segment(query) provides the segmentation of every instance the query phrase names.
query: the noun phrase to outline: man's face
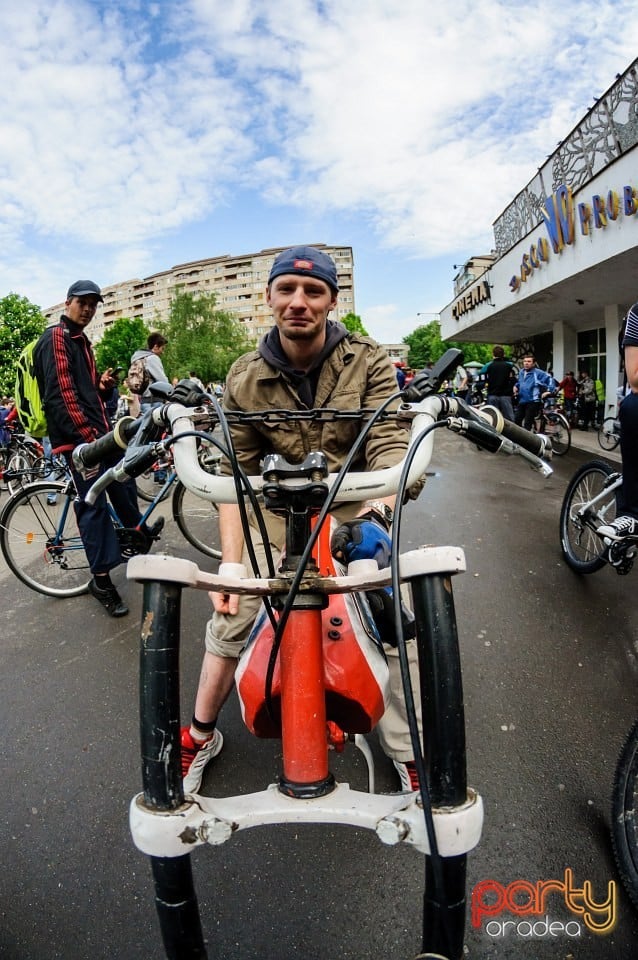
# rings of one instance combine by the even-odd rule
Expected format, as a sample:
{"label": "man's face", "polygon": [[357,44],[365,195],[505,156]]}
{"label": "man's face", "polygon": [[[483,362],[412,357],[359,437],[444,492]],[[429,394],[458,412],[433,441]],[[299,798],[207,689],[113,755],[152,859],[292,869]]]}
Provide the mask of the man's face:
{"label": "man's face", "polygon": [[524,357],[523,360],[523,366],[525,370],[529,370],[530,369],[534,366],[534,362],[535,362],[533,357]]}
{"label": "man's face", "polygon": [[273,312],[274,320],[282,336],[290,340],[312,340],[323,334],[328,314],[336,305],[337,296],[324,281],[304,275],[286,274],[275,278],[267,291],[267,301]]}
{"label": "man's face", "polygon": [[98,299],[95,295],[84,295],[86,296],[75,297],[65,302],[65,314],[75,324],[83,328],[87,326],[93,318],[97,309]]}

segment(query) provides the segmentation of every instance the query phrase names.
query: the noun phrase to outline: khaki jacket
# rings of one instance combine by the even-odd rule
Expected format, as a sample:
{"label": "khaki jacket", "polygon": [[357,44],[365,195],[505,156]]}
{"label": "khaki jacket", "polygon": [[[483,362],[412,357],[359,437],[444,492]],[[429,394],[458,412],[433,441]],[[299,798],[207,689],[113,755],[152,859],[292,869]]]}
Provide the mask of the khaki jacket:
{"label": "khaki jacket", "polygon": [[[397,390],[395,371],[385,351],[370,338],[350,333],[323,362],[315,396],[315,408],[335,408],[340,410],[375,409]],[[235,450],[241,464],[249,475],[258,475],[261,458],[268,453],[277,453],[293,463],[299,463],[312,451],[324,451],[330,472],[337,472],[361,430],[357,421],[336,421],[328,423],[306,421],[231,425]],[[297,410],[307,409],[286,374],[274,368],[256,350],[239,358],[229,370],[223,406],[229,410],[256,411],[280,409]],[[407,444],[409,428],[398,426],[397,421],[386,421],[373,428],[365,446],[352,466],[353,471],[373,470],[392,466],[404,457]],[[224,473],[229,470],[226,462]]]}

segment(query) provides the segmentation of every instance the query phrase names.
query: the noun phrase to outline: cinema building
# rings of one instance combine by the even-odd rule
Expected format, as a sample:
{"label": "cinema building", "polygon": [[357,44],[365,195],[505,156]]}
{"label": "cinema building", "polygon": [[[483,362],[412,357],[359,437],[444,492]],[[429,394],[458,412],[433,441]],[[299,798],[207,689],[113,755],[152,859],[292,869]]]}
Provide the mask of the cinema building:
{"label": "cinema building", "polygon": [[615,409],[616,390],[620,382],[618,340],[619,328],[629,307],[638,300],[638,63],[636,59],[594,105],[493,224],[495,248],[489,256],[471,258],[455,279],[454,300],[440,312],[443,339],[508,344],[515,358],[532,348],[541,367],[551,370],[560,380],[566,371],[584,369],[606,386],[605,416]]}

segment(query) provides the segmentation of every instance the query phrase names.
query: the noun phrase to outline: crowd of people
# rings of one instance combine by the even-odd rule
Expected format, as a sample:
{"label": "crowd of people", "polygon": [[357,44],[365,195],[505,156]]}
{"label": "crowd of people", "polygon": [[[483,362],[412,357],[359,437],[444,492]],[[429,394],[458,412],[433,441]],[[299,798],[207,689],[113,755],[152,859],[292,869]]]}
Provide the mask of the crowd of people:
{"label": "crowd of people", "polygon": [[[256,349],[238,359],[229,370],[225,383],[208,383],[206,389],[222,398],[228,410],[301,409],[347,402],[348,406],[375,407],[409,383],[415,373],[401,361],[392,362],[384,350],[369,337],[351,332],[329,317],[338,300],[337,267],[328,255],[313,247],[287,249],[275,258],[265,293],[275,322]],[[127,615],[128,608],[111,579],[111,571],[123,562],[104,493],[90,506],[83,498],[97,476],[115,462],[108,458],[89,479],[77,472],[71,455],[75,447],[100,437],[110,430],[113,418],[126,412],[137,417],[160,403],[151,392],[152,383],[170,383],[162,359],[168,341],[155,331],[131,358],[128,377],[122,368],[98,371],[86,330],[103,298],[98,284],[80,279],[69,286],[60,322],[47,328],[38,340],[34,355],[36,374],[44,406],[52,452],[64,455],[79,495],[75,502],[78,525],[91,568],[90,592],[112,618]],[[237,660],[253,625],[259,603],[254,598],[212,593],[213,614],[203,633],[203,661],[191,722],[182,729],[182,757],[185,788],[197,791],[206,766],[222,750],[223,738],[218,727],[219,714],[233,686]],[[475,392],[506,416],[530,430],[545,398],[561,391],[568,416],[585,430],[596,420],[602,385],[582,369],[577,380],[571,371],[559,381],[539,367],[532,352],[520,357],[520,366],[497,344],[491,360],[477,370],[459,365],[453,380],[443,386],[447,392],[472,402]],[[638,309],[626,333],[625,350],[629,384],[637,390],[621,406],[623,464],[627,473],[621,517],[604,531],[610,539],[638,529],[638,471],[626,442],[638,409]],[[332,550],[342,559],[360,559],[362,542],[391,547],[388,534],[395,498],[341,506]],[[379,726],[380,743],[395,765],[404,790],[416,789],[416,777],[400,680],[396,646],[384,643],[392,680],[392,700]],[[232,427],[237,457],[248,474],[258,473],[260,461],[266,453],[305,454],[302,433],[295,441],[293,424],[286,434],[283,452],[278,433],[245,422]],[[396,464],[406,453],[407,435],[382,421],[364,452],[358,469],[372,470]],[[222,561],[233,563],[248,561],[238,506],[221,504],[219,509]],[[134,480],[110,485],[108,495],[125,526],[141,526]],[[351,436],[345,429],[339,442],[330,444],[331,470],[338,469],[349,451]],[[281,521],[271,517],[266,526],[271,549],[277,558],[283,546]],[[259,563],[264,564],[264,545],[257,527],[250,530]],[[143,369],[143,386],[134,391],[132,372],[137,361],[136,376]],[[10,398],[2,399],[0,429],[11,408]],[[162,519],[144,532],[156,540],[164,523]],[[411,670],[417,672],[415,643],[409,642]],[[196,370],[189,370],[189,378],[204,389]],[[316,441],[321,446],[321,425]]]}

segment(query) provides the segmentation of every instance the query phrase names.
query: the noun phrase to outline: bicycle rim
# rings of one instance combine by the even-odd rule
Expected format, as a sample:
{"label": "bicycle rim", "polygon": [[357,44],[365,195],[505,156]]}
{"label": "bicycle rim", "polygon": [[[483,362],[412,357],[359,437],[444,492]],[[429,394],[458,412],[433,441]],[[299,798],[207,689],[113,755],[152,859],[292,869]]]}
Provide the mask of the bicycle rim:
{"label": "bicycle rim", "polygon": [[6,469],[10,475],[14,471],[16,475],[15,479],[11,479],[5,478],[7,486],[8,492],[13,495],[28,483],[32,482],[35,478],[30,462],[22,453],[18,452],[13,454],[9,460]]}
{"label": "bicycle rim", "polygon": [[611,838],[614,855],[622,881],[633,904],[638,910],[638,822],[637,818],[638,798],[638,721],[629,733],[619,757],[614,779],[612,798]]}
{"label": "bicycle rim", "polygon": [[[155,501],[159,503],[165,501],[169,495],[172,484],[168,486],[163,479],[160,483],[156,481],[158,470],[150,468],[135,479],[138,498],[148,503]],[[165,479],[167,472],[170,477],[173,469],[169,467],[164,473]]]}
{"label": "bicycle rim", "polygon": [[561,456],[567,453],[571,445],[571,432],[567,420],[562,416],[557,414],[552,420],[553,431],[551,437],[552,451],[557,456]]}
{"label": "bicycle rim", "polygon": [[601,448],[607,451],[612,451],[619,445],[620,437],[615,428],[615,418],[606,418],[603,422],[598,431],[598,441]]}
{"label": "bicycle rim", "polygon": [[[63,483],[38,482],[24,487],[8,500],[0,515],[0,548],[10,570],[28,587],[40,593],[55,597],[71,597],[86,593],[90,576],[89,564],[78,529],[73,505],[74,493]],[[56,503],[48,503],[47,499],[54,499]]]}
{"label": "bicycle rim", "polygon": [[221,558],[218,516],[218,509],[216,504],[198,497],[178,482],[176,486],[172,502],[173,517],[182,534],[189,543],[201,552],[215,559]]}
{"label": "bicycle rim", "polygon": [[586,505],[604,490],[613,471],[611,467],[603,461],[593,461],[582,466],[574,475],[567,488],[561,508],[560,521],[560,534],[563,557],[569,566],[577,572],[587,574],[595,572],[605,565],[606,546],[596,532],[597,527],[614,519],[616,514],[616,504],[615,491],[610,490],[608,496],[599,501],[595,508],[588,509]]}

